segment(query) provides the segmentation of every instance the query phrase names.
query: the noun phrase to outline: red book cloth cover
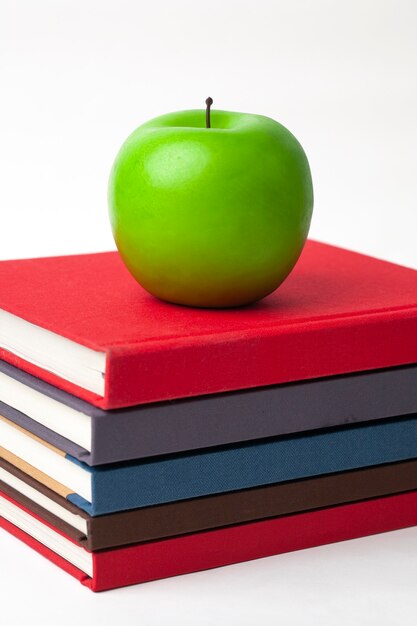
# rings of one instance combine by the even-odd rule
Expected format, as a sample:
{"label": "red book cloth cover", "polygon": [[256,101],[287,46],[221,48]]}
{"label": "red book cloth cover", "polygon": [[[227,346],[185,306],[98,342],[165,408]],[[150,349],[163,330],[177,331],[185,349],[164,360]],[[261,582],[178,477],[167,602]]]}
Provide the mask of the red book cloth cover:
{"label": "red book cloth cover", "polygon": [[[162,540],[92,553],[93,563],[93,577],[91,578],[0,516],[0,525],[76,578],[95,592],[198,571],[293,551],[417,525],[417,490],[408,493],[280,517]],[[52,526],[9,497],[2,493],[5,498],[51,528]],[[65,537],[63,532],[55,530]]]}
{"label": "red book cloth cover", "polygon": [[0,308],[26,320],[95,350],[106,352],[105,398],[80,388],[1,349],[0,358],[100,407],[108,409],[144,403],[274,384],[407,364],[417,362],[417,271],[309,240],[294,271],[279,289],[257,304],[237,309],[221,310],[194,309],[164,303],[147,294],[131,277],[116,252],[29,260],[5,261],[0,264]]}

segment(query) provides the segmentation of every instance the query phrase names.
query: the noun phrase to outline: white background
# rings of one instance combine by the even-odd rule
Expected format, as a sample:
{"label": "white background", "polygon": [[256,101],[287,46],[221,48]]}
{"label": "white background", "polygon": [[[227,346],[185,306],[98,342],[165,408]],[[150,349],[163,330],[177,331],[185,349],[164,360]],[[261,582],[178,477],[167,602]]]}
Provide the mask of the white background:
{"label": "white background", "polygon": [[[276,118],[298,137],[309,156],[315,187],[315,210],[311,232],[313,237],[417,268],[417,120],[417,3],[413,0],[280,0],[166,1],[102,0],[0,0],[0,255],[1,259],[102,250],[114,247],[106,214],[106,184],[111,163],[123,139],[141,122],[170,110],[201,107],[209,94],[218,108],[260,113]],[[0,596],[2,625],[72,623],[81,619],[92,626],[112,624],[217,624],[352,625],[407,625],[416,623],[417,529],[409,530],[291,554],[94,596],[66,575],[4,533],[0,533]]]}

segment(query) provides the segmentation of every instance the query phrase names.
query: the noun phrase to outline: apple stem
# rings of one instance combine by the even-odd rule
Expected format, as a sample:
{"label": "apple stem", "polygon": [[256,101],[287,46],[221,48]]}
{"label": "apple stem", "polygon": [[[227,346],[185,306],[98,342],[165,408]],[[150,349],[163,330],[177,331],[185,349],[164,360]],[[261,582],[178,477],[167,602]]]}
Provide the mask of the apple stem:
{"label": "apple stem", "polygon": [[210,97],[208,97],[205,102],[206,104],[206,128],[210,128],[211,127],[210,120],[210,108],[213,103],[213,99]]}

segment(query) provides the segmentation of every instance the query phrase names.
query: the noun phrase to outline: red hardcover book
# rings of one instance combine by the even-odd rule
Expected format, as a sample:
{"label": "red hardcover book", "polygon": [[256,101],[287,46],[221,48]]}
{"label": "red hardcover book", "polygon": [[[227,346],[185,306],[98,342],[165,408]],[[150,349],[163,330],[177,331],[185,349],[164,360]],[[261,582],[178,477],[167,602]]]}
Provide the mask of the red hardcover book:
{"label": "red hardcover book", "polygon": [[163,303],[149,295],[134,281],[115,252],[87,255],[0,262],[0,358],[100,407],[108,409],[138,404],[289,382],[408,364],[417,362],[417,272],[409,269],[320,243],[309,241],[294,271],[279,289],[256,305],[230,310],[211,310],[195,309]]}
{"label": "red hardcover book", "polygon": [[[0,526],[26,543],[94,591],[100,591],[198,571],[288,552],[413,526],[417,524],[417,491],[412,492],[270,519],[172,538],[91,553],[78,546],[76,542],[5,494],[0,492]],[[21,529],[27,529],[30,535]]]}

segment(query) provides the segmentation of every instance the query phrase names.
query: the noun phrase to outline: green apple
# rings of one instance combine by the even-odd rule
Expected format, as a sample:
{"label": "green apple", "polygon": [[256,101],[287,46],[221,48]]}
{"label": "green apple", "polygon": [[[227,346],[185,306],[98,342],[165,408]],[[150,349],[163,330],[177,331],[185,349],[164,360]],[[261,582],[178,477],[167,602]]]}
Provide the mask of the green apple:
{"label": "green apple", "polygon": [[137,281],[150,293],[165,301],[201,307],[231,307],[251,303],[269,294],[281,284],[295,265],[307,237],[313,209],[313,192],[309,164],[301,145],[285,127],[270,118],[258,115],[221,111],[210,112],[202,110],[188,110],[159,116],[136,129],[122,146],[115,160],[110,176],[108,197],[111,223],[117,247],[125,264]]}

